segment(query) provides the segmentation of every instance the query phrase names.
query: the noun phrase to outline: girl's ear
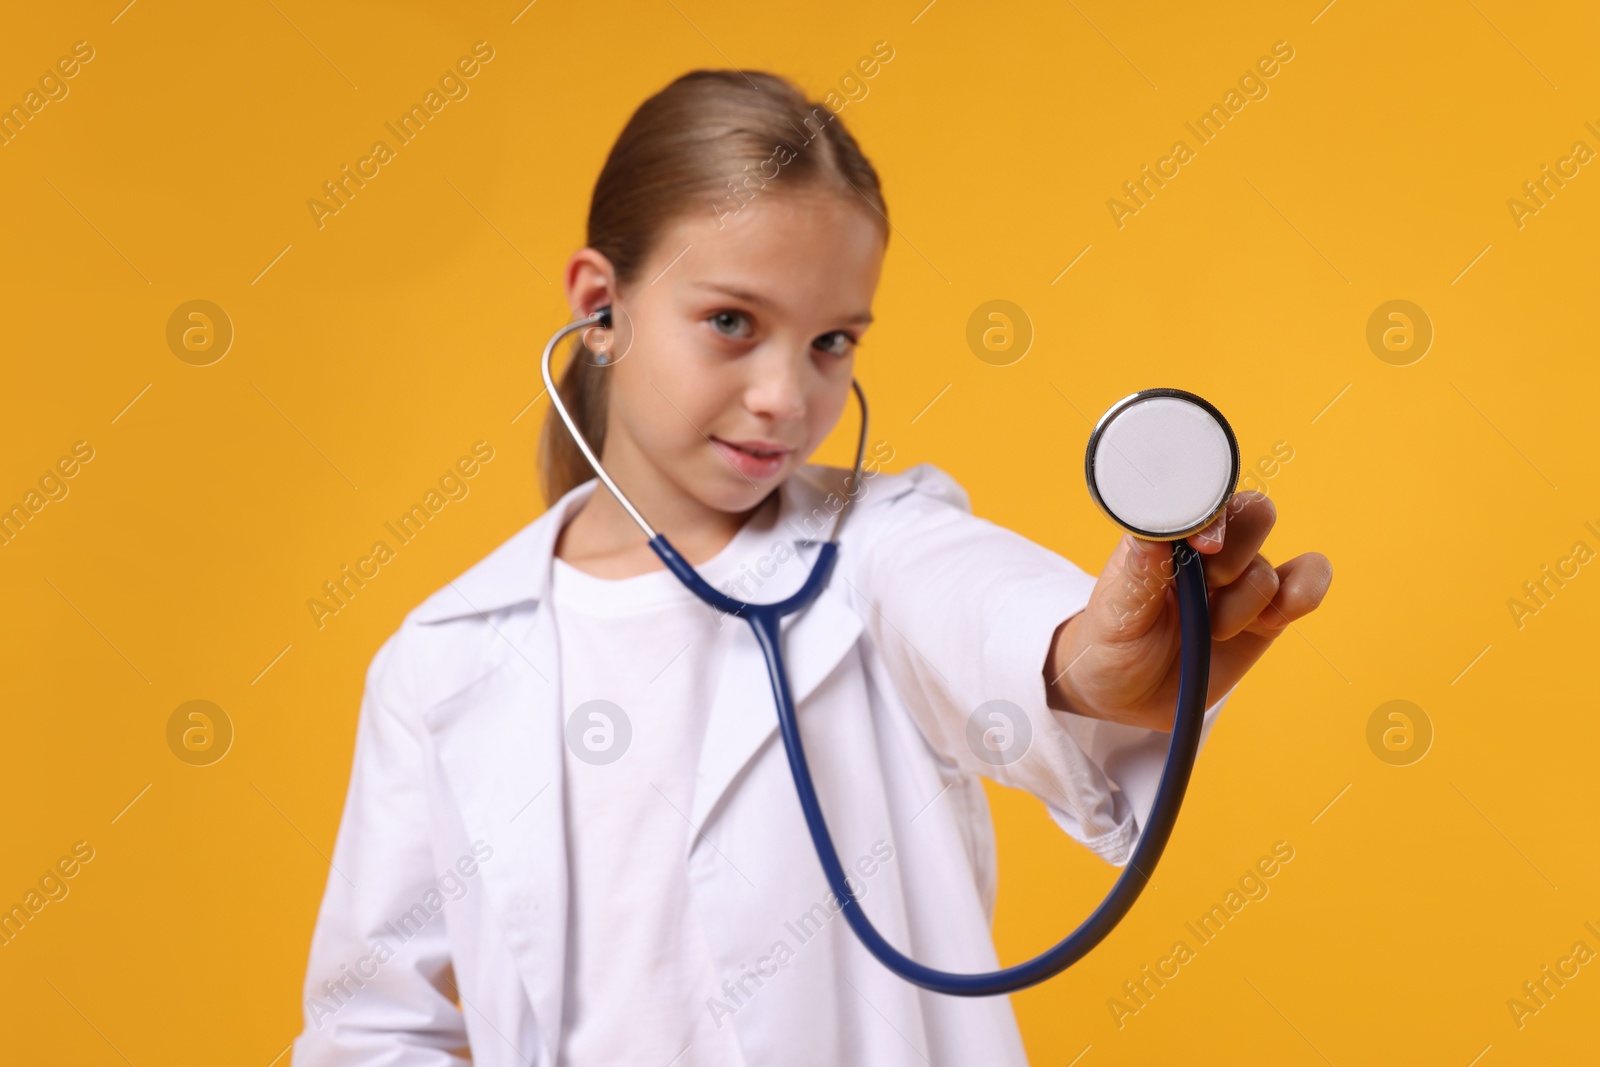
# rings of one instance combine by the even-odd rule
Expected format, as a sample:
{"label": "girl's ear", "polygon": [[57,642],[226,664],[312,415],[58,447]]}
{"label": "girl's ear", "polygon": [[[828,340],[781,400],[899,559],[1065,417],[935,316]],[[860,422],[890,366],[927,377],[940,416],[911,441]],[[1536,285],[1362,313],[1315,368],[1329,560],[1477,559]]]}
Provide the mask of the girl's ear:
{"label": "girl's ear", "polygon": [[593,248],[586,247],[575,252],[569,260],[565,270],[564,281],[568,303],[576,318],[587,317],[603,306],[614,305],[616,296],[616,281],[614,268],[606,256]]}

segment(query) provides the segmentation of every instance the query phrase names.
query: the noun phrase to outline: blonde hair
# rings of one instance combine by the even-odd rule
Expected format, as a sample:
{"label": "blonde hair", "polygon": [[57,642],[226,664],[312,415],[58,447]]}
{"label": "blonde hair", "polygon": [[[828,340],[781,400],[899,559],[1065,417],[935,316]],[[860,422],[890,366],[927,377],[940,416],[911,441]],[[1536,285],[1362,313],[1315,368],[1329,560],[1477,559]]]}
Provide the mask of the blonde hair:
{"label": "blonde hair", "polygon": [[[587,223],[587,244],[611,261],[618,289],[635,282],[665,229],[683,216],[709,210],[719,219],[738,210],[777,179],[782,191],[830,191],[871,206],[887,240],[889,219],[876,172],[840,119],[820,102],[808,101],[796,86],[779,76],[757,71],[697,70],[682,75],[640,105],[617,138],[594,185]],[[584,345],[579,332],[556,388],[590,446],[601,452],[606,430],[609,376]],[[550,505],[594,474],[552,407],[546,414],[538,450],[544,500]]]}

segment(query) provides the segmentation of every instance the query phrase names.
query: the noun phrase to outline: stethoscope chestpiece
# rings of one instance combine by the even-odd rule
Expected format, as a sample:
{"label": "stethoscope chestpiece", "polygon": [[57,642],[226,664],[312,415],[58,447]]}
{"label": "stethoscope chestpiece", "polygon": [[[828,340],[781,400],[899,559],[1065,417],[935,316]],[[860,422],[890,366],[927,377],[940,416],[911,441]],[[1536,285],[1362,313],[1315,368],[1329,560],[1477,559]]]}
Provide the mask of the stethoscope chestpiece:
{"label": "stethoscope chestpiece", "polygon": [[1173,542],[1202,530],[1223,511],[1237,484],[1240,472],[1239,449],[1230,425],[1215,407],[1197,395],[1179,389],[1157,388],[1141,390],[1117,402],[1103,415],[1090,434],[1085,457],[1085,472],[1091,498],[1112,521],[1139,538]]}

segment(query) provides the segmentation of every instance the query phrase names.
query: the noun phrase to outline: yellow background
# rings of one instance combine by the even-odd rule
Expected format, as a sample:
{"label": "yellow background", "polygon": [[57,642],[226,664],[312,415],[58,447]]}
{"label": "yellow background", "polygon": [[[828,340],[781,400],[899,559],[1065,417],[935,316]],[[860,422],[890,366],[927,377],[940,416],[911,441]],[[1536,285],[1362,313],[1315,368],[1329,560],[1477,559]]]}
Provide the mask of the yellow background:
{"label": "yellow background", "polygon": [[[12,903],[80,839],[96,854],[0,957],[7,1062],[271,1064],[298,1031],[306,950],[343,801],[363,673],[409,608],[535,517],[536,348],[568,315],[557,285],[605,152],[633,106],[687,68],[736,65],[788,74],[819,98],[882,39],[896,55],[841,114],[881,172],[895,232],[860,374],[897,469],[928,460],[955,474],[982,513],[1097,571],[1119,535],[1090,504],[1080,472],[1087,420],[1133,389],[1165,384],[1197,390],[1229,415],[1248,464],[1284,440],[1295,454],[1267,483],[1281,513],[1269,557],[1323,550],[1337,571],[1326,605],[1281,639],[1232,698],[1206,748],[1166,859],[1128,921],[1071,972],[1014,1000],[1035,1063],[1096,1065],[1158,1062],[1540,1064],[1592,1061],[1600,1016],[1600,964],[1590,963],[1519,1030],[1505,1002],[1600,923],[1594,653],[1600,580],[1588,565],[1519,630],[1506,602],[1600,524],[1595,454],[1595,278],[1600,179],[1591,163],[1519,230],[1505,202],[1600,124],[1592,7],[1473,2],[1195,5],[716,2],[420,4],[106,2],[11,9],[0,42],[0,102],[19,99],[79,39],[96,55],[0,155],[5,387],[0,393],[0,503],[10,506],[80,439],[96,456],[0,555],[6,706],[0,902]],[[1003,881],[996,935],[1006,963],[1053,944],[1097,902],[1116,873],[1058,832],[1034,800],[995,793]],[[470,489],[319,632],[304,604],[480,438],[497,450]],[[470,88],[319,231],[305,204],[479,39],[496,49]],[[1120,1029],[1106,1005],[1280,839],[1296,854],[1224,931]],[[191,699],[215,701],[234,723],[233,749],[212,767],[185,766],[166,746],[167,719]],[[1403,368],[1380,361],[1364,340],[1369,315],[1393,298],[1423,307],[1437,334],[1424,359]],[[222,306],[237,334],[221,362],[194,368],[167,348],[167,318],[192,298]],[[1024,358],[997,368],[967,349],[968,315],[993,298],[1023,307],[1036,334]],[[1436,735],[1419,763],[1391,767],[1367,746],[1368,717],[1395,698],[1421,706]],[[1184,130],[1280,39],[1295,55],[1209,146]],[[1119,230],[1105,202],[1182,137],[1197,156]],[[820,457],[841,462],[852,421]]]}

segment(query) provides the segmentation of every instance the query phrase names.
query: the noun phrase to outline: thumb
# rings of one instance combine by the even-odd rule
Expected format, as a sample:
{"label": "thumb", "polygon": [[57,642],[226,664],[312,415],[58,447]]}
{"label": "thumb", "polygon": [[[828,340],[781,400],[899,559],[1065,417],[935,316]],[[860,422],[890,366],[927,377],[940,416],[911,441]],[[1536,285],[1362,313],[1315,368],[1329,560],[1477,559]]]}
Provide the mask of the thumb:
{"label": "thumb", "polygon": [[1104,639],[1111,642],[1133,640],[1149,632],[1163,616],[1168,598],[1167,592],[1174,584],[1176,573],[1171,543],[1141,539],[1126,533],[1097,585],[1097,594],[1103,594],[1101,618]]}

